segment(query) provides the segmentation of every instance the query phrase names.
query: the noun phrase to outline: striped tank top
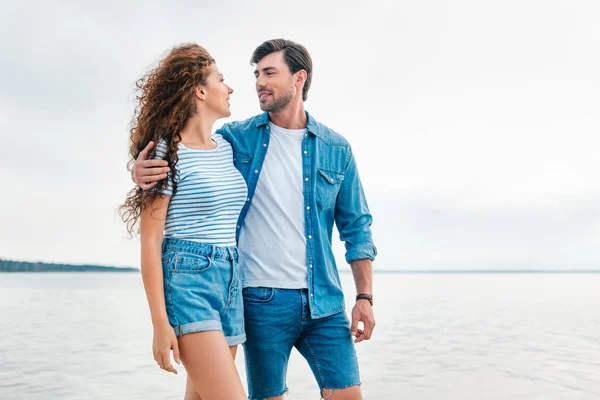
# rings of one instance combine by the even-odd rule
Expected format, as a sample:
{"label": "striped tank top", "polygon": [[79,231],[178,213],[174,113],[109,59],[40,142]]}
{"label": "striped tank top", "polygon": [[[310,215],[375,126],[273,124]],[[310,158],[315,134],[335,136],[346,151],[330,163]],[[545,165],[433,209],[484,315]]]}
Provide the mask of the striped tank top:
{"label": "striped tank top", "polygon": [[[218,144],[214,150],[197,150],[189,148],[180,143],[178,146],[176,172],[177,191],[173,197],[170,173],[168,179],[168,185],[162,193],[171,197],[167,213],[164,238],[186,240],[220,246],[236,246],[236,227],[239,215],[247,198],[247,186],[241,174],[234,166],[231,145],[218,134],[214,134],[212,138]],[[165,159],[167,144],[163,139],[156,147],[156,158]]]}

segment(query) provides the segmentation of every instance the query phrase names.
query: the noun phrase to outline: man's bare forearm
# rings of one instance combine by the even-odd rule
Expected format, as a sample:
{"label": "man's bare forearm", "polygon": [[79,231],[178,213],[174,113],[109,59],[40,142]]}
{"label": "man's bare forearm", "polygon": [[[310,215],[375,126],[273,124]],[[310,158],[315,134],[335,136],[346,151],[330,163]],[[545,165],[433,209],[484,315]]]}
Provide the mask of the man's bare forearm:
{"label": "man's bare forearm", "polygon": [[357,294],[364,293],[368,294],[372,294],[372,261],[369,259],[358,259],[360,260],[355,260],[350,263],[352,270],[356,288]]}

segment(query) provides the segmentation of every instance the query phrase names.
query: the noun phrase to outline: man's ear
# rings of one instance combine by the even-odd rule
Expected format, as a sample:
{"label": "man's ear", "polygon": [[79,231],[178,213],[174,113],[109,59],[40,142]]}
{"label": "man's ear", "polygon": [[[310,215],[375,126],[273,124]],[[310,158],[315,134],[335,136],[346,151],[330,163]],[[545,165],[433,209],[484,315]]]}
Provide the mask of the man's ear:
{"label": "man's ear", "polygon": [[307,72],[304,70],[300,70],[296,72],[295,84],[299,86],[299,90],[303,90],[304,84],[306,82],[307,76]]}

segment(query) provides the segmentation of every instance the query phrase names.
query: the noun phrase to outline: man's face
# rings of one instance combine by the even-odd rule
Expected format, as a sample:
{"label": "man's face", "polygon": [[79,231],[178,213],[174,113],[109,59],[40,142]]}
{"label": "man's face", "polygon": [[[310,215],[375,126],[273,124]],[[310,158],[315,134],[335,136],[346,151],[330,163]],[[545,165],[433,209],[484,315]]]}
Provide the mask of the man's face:
{"label": "man's face", "polygon": [[289,105],[296,93],[296,89],[293,83],[293,77],[286,63],[282,52],[275,52],[266,56],[258,63],[254,72],[256,79],[256,89],[258,96],[260,107],[262,111],[277,113],[285,109]]}

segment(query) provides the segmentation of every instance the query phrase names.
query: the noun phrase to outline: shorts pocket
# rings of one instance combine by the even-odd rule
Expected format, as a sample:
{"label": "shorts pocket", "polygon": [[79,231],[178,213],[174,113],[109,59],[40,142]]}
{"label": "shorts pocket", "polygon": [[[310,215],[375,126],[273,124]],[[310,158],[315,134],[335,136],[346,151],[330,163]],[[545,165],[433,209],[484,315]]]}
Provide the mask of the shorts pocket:
{"label": "shorts pocket", "polygon": [[245,301],[255,303],[267,303],[272,301],[278,289],[273,288],[261,287],[247,287],[242,290],[242,295]]}
{"label": "shorts pocket", "polygon": [[172,269],[171,268],[172,273],[186,273],[195,274],[202,273],[209,270],[212,265],[212,260],[208,256],[191,254],[185,253],[179,253],[175,256],[175,260]]}

